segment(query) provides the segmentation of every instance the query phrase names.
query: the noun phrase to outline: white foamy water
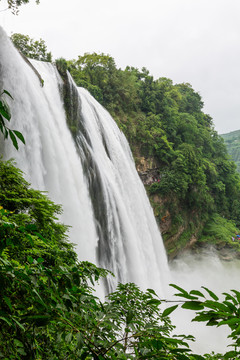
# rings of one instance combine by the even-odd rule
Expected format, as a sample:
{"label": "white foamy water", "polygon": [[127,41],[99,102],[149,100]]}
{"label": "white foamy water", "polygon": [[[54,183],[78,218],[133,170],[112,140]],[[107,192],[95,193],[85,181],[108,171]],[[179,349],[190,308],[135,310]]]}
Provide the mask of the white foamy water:
{"label": "white foamy water", "polygon": [[77,134],[77,146],[74,142],[66,123],[65,113],[59,90],[63,83],[54,66],[48,63],[31,61],[45,82],[43,88],[35,73],[16,51],[1,29],[0,40],[1,87],[7,89],[15,99],[11,103],[12,118],[11,126],[25,134],[26,146],[21,145],[19,151],[15,150],[10,142],[4,147],[4,158],[15,158],[18,166],[22,169],[32,186],[48,192],[51,199],[63,205],[64,212],[61,220],[66,224],[71,225],[70,240],[77,245],[78,258],[92,261],[113,271],[116,277],[111,286],[116,285],[117,281],[133,281],[142,287],[155,287],[163,294],[164,283],[169,273],[166,256],[161,237],[143,185],[138,177],[127,141],[107,111],[99,104],[83,89],[79,89],[82,132]]}
{"label": "white foamy water", "polygon": [[[220,260],[214,250],[209,250],[195,256],[186,254],[171,264],[171,273],[174,283],[188,291],[193,290],[199,290],[205,294],[207,298],[211,299],[205,290],[200,287],[205,286],[212,291],[218,296],[220,301],[224,299],[222,293],[229,292],[233,289],[239,290],[240,268],[240,260],[228,262]],[[173,320],[177,327],[177,332],[179,333],[195,335],[196,339],[196,343],[190,343],[191,348],[197,353],[210,353],[211,351],[222,353],[233,349],[227,345],[231,344],[231,340],[226,337],[231,333],[226,325],[218,328],[211,326],[206,326],[207,323],[191,322],[195,315],[194,311],[184,309],[180,309],[173,313]],[[179,292],[173,289],[171,294]]]}

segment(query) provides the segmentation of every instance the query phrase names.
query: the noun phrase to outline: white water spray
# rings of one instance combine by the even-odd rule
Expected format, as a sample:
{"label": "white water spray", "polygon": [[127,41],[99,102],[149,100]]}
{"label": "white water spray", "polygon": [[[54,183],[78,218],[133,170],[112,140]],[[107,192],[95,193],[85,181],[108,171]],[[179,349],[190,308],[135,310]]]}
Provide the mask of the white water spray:
{"label": "white water spray", "polygon": [[[169,272],[164,247],[145,191],[136,171],[128,143],[109,114],[83,89],[79,89],[81,107],[82,131],[77,134],[77,148],[66,124],[65,113],[60,92],[62,81],[53,65],[36,61],[32,62],[45,82],[43,88],[35,73],[16,51],[2,30],[0,34],[1,50],[0,56],[1,72],[1,88],[7,89],[15,99],[11,104],[12,116],[11,126],[22,132],[26,139],[26,146],[21,146],[18,152],[9,144],[4,148],[4,158],[15,158],[18,166],[22,169],[32,186],[48,192],[51,199],[63,205],[64,214],[61,220],[72,227],[69,240],[77,245],[79,259],[92,261],[111,270],[116,276],[115,281],[132,281],[143,287],[155,287],[162,295]],[[97,208],[95,202],[98,201]]]}

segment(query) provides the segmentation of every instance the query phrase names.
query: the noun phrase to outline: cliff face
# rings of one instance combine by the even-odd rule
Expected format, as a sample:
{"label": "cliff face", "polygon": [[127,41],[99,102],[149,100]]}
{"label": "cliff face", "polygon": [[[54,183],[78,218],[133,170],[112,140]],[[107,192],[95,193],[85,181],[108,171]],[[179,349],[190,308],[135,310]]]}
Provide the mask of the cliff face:
{"label": "cliff face", "polygon": [[[196,211],[191,211],[182,207],[180,203],[176,199],[162,196],[158,194],[151,194],[149,190],[152,184],[156,182],[160,182],[162,177],[161,170],[159,165],[153,157],[147,158],[135,155],[136,167],[139,175],[148,193],[159,228],[161,232],[169,260],[172,260],[185,251],[198,252],[205,248],[213,247],[222,260],[229,261],[235,258],[240,258],[240,244],[236,236],[236,229],[231,228],[227,236],[220,233],[224,230],[220,230],[222,225],[216,221],[219,231],[206,234],[206,229],[213,224],[206,221],[200,220]],[[227,222],[222,226],[227,229]]]}
{"label": "cliff face", "polygon": [[171,203],[168,197],[161,196],[158,194],[151,194],[148,192],[150,185],[161,181],[161,173],[159,165],[155,159],[151,157],[149,159],[142,156],[135,157],[137,171],[148,193],[154,212],[157,222],[159,226],[169,258],[169,259],[173,259],[180,253],[186,250],[190,250],[195,249],[198,239],[197,237],[198,227],[192,228],[192,231],[189,231],[191,220],[191,214],[185,213],[183,221],[176,222],[176,207],[172,210],[169,204]]}

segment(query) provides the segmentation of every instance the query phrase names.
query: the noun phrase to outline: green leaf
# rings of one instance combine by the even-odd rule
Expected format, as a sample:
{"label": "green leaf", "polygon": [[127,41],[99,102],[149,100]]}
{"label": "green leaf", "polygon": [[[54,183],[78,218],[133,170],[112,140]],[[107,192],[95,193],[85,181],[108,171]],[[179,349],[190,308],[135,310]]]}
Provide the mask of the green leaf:
{"label": "green leaf", "polygon": [[215,319],[211,319],[207,322],[206,326],[218,326],[218,321]]}
{"label": "green leaf", "polygon": [[230,318],[232,319],[224,320],[218,323],[218,326],[225,325],[225,324],[231,326],[231,325],[240,324],[240,318]]}
{"label": "green leaf", "polygon": [[184,294],[188,294],[187,291],[186,291],[180,287],[174,284],[170,284],[168,285],[178,290],[182,293]]}
{"label": "green leaf", "polygon": [[[220,302],[210,300],[206,300],[204,303],[205,307],[211,308],[212,309],[216,309],[223,312],[227,314],[229,314],[229,308],[225,305],[222,303],[218,303]],[[231,312],[230,313],[231,315]]]}
{"label": "green leaf", "polygon": [[[41,240],[47,244],[48,242],[40,233],[36,232],[34,234],[38,236]],[[34,229],[35,231],[35,228]]]}
{"label": "green leaf", "polygon": [[199,299],[195,296],[187,294],[189,293],[183,294],[184,293],[179,293],[174,295],[180,297],[191,300],[196,300]]}
{"label": "green leaf", "polygon": [[185,302],[182,306],[182,308],[193,310],[200,310],[204,309],[204,307],[201,302],[197,301],[189,301]]}
{"label": "green leaf", "polygon": [[25,144],[25,140],[21,132],[20,132],[16,130],[12,130],[17,137]]}
{"label": "green leaf", "polygon": [[234,351],[230,351],[224,354],[224,359],[237,359],[237,357],[239,354],[239,352]]}
{"label": "green leaf", "polygon": [[236,290],[230,290],[234,293],[235,293],[236,296],[239,303],[240,303],[240,292]]}
{"label": "green leaf", "polygon": [[237,312],[237,308],[232,304],[232,302],[227,301],[223,301],[223,304],[227,306],[232,313]]}
{"label": "green leaf", "polygon": [[12,318],[13,320],[24,332],[25,330],[24,326],[20,323],[18,322],[20,321],[16,320],[13,316]]}
{"label": "green leaf", "polygon": [[201,287],[206,290],[211,297],[215,300],[219,300],[219,299],[216,294],[215,294],[210,290],[207,288],[203,286]]}
{"label": "green leaf", "polygon": [[79,331],[76,335],[77,343],[78,348],[80,348],[84,345],[84,341],[83,337]]}
{"label": "green leaf", "polygon": [[160,340],[159,340],[154,339],[150,341],[150,344],[155,348],[158,350],[161,350],[163,346],[163,342]]}
{"label": "green leaf", "polygon": [[11,130],[9,130],[9,134],[13,144],[16,149],[18,150],[18,144],[16,138],[14,134]]}
{"label": "green leaf", "polygon": [[28,256],[27,259],[30,264],[32,264],[34,260],[31,256]]}
{"label": "green leaf", "polygon": [[191,290],[189,294],[198,295],[196,296],[204,297],[205,299],[204,293],[203,295],[200,291],[196,290],[192,290],[192,292]]}
{"label": "green leaf", "polygon": [[43,300],[39,294],[36,290],[37,289],[33,289],[32,292],[36,294],[40,301],[43,306],[47,308],[47,307]]}
{"label": "green leaf", "polygon": [[9,110],[7,104],[1,101],[0,102],[0,114],[9,121],[10,121],[11,117],[11,115]]}
{"label": "green leaf", "polygon": [[175,305],[173,306],[168,308],[163,311],[162,316],[164,317],[170,315],[178,306],[179,305]]}
{"label": "green leaf", "polygon": [[204,322],[208,321],[213,318],[214,318],[214,314],[213,313],[209,313],[207,314],[201,314],[196,316],[192,321],[200,322]]}
{"label": "green leaf", "polygon": [[3,126],[0,120],[0,130],[3,134]]}
{"label": "green leaf", "polygon": [[12,96],[7,90],[3,90],[3,93],[7,94],[8,96],[14,100]]}
{"label": "green leaf", "polygon": [[224,293],[222,294],[226,296],[226,300],[231,300],[236,306],[238,304],[238,300],[237,302],[236,298],[229,294],[224,292]]}
{"label": "green leaf", "polygon": [[24,347],[23,343],[17,339],[14,339],[14,345],[17,347]]}
{"label": "green leaf", "polygon": [[72,333],[68,333],[65,337],[65,339],[66,343],[70,343],[72,339]]}
{"label": "green leaf", "polygon": [[13,310],[13,309],[10,299],[8,297],[4,296],[4,299],[6,303],[10,309],[12,312]]}
{"label": "green leaf", "polygon": [[126,318],[126,323],[129,324],[133,318],[134,317],[134,313],[131,309],[129,310],[128,311]]}
{"label": "green leaf", "polygon": [[147,289],[147,293],[148,292],[156,296],[157,296],[156,292],[152,289]]}
{"label": "green leaf", "polygon": [[11,320],[4,317],[3,318],[1,315],[0,320],[2,320],[8,324],[10,326],[12,326],[12,323],[9,321]]}
{"label": "green leaf", "polygon": [[7,128],[4,126],[4,138],[7,139],[8,137],[8,133],[9,133]]}
{"label": "green leaf", "polygon": [[151,305],[160,305],[161,303],[161,301],[156,299],[152,299],[146,302],[148,303],[146,304]]}

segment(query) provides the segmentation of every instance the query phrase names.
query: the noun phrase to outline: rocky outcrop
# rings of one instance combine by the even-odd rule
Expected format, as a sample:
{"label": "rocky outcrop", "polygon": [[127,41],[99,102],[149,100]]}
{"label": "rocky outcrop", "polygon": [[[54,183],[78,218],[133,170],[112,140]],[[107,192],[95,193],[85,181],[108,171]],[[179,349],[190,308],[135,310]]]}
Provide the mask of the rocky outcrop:
{"label": "rocky outcrop", "polygon": [[[181,223],[177,225],[173,223],[171,211],[168,207],[171,202],[171,200],[162,197],[158,194],[150,195],[150,200],[152,204],[157,222],[159,226],[169,258],[169,259],[173,259],[180,253],[184,251],[191,250],[194,248],[197,242],[197,235],[196,237],[197,229],[193,234],[189,233],[189,238],[186,234],[184,237],[184,233],[189,232],[189,223],[191,216],[190,214],[186,215],[186,219]],[[146,158],[142,156],[135,156],[137,170],[142,181],[145,186],[149,186],[156,182],[160,182],[161,178],[160,167],[153,158]]]}
{"label": "rocky outcrop", "polygon": [[150,185],[155,182],[158,181],[160,181],[160,176],[159,167],[155,160],[153,158],[149,158],[147,159],[144,157],[138,157],[137,160],[136,167],[139,175],[144,185]]}

